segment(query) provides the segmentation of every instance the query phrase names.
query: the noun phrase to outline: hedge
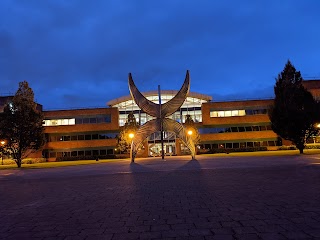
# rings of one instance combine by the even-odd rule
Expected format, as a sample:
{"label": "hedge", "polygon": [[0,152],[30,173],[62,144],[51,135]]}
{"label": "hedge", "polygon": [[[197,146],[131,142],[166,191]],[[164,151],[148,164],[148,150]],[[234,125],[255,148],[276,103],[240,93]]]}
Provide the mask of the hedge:
{"label": "hedge", "polygon": [[89,156],[74,156],[58,157],[57,156],[56,161],[69,161],[86,160],[96,160],[97,158],[100,159],[116,159],[123,158],[123,157],[112,154],[108,154],[110,155],[105,155]]}
{"label": "hedge", "polygon": [[263,147],[265,146],[261,147],[256,147],[240,148],[227,149],[225,148],[211,149],[204,153],[223,153],[240,152],[248,152],[263,151],[267,151],[267,147]]}

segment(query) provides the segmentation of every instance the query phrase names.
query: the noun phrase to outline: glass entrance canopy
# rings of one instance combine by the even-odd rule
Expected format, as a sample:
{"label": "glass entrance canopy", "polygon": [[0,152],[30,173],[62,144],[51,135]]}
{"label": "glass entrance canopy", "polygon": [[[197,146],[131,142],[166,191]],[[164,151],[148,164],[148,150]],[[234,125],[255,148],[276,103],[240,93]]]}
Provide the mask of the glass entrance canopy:
{"label": "glass entrance canopy", "polygon": [[[201,108],[201,104],[212,100],[211,96],[206,95],[193,92],[189,92],[187,97],[181,108],[170,117],[171,118],[179,122],[185,122],[185,116],[189,114],[195,122],[202,122],[202,117]],[[134,101],[130,95],[112,100],[107,103],[108,106],[113,107],[117,107],[119,110],[119,125],[122,126],[126,123],[127,115],[131,112],[133,112],[137,120],[141,125],[154,118],[141,111],[140,109]],[[168,101],[174,97],[178,91],[170,90],[161,90],[161,102],[162,104]],[[158,91],[150,91],[142,93],[147,99],[155,103],[159,103]]]}

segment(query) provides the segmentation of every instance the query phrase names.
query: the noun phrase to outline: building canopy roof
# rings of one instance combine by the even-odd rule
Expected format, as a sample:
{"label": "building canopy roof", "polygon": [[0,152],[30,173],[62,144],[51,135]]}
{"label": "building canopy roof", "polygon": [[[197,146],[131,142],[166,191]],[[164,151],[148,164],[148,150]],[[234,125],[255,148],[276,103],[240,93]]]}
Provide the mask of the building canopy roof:
{"label": "building canopy roof", "polygon": [[[200,104],[204,102],[212,101],[212,97],[207,95],[202,94],[193,92],[189,92],[186,101],[193,102]],[[107,102],[107,105],[111,107],[117,107],[121,108],[123,106],[128,106],[127,102],[133,102],[131,95],[127,95],[116,99],[110,100],[112,101]],[[178,91],[174,90],[161,90],[161,98],[163,104],[172,98],[173,98]],[[149,92],[144,92],[142,93],[145,97],[154,102],[158,102],[158,91],[147,91]]]}

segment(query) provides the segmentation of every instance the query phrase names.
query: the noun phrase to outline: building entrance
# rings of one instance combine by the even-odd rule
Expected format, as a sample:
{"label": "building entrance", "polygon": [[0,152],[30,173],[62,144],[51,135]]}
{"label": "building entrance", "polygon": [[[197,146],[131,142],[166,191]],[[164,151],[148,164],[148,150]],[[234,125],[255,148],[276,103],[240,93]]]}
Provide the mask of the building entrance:
{"label": "building entrance", "polygon": [[[148,155],[151,156],[161,156],[161,137],[160,132],[156,132],[152,134],[151,134],[148,140],[148,147],[149,151]],[[176,145],[175,147],[176,141],[176,136],[174,132],[163,132],[164,150],[164,154],[168,156],[175,155],[176,155]]]}

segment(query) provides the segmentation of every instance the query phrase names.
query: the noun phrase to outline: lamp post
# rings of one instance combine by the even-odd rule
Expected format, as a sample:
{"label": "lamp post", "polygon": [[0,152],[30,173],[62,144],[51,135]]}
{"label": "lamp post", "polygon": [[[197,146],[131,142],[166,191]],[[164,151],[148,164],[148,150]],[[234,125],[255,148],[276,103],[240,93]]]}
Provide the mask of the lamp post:
{"label": "lamp post", "polygon": [[2,166],[3,164],[3,149],[5,142],[3,139],[0,143],[1,143],[1,154]]}
{"label": "lamp post", "polygon": [[132,154],[133,148],[132,150],[133,144],[134,133],[129,133],[129,137],[131,140],[130,154],[131,162],[134,162],[134,159],[132,158]]}

